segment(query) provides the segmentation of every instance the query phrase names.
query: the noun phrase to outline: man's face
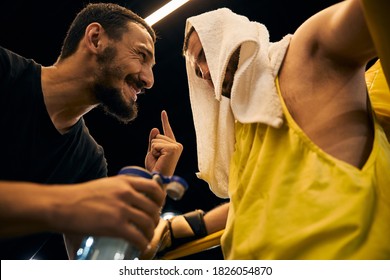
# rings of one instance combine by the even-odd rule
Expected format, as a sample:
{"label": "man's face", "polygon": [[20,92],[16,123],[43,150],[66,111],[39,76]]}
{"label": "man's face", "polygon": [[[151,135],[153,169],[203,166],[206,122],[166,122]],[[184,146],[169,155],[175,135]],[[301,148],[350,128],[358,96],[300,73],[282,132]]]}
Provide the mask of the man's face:
{"label": "man's face", "polygon": [[115,117],[122,122],[127,123],[136,118],[138,111],[136,102],[138,94],[143,92],[145,88],[149,89],[153,86],[154,80],[152,69],[155,63],[154,56],[154,44],[152,39],[148,32],[140,25],[133,23],[129,23],[129,31],[123,34],[122,40],[117,42],[111,41],[101,54],[98,55],[97,60],[99,69],[96,73],[94,91],[97,100],[107,113]]}
{"label": "man's face", "polygon": [[[196,31],[193,31],[189,38],[188,43],[188,47],[186,53],[188,59],[197,76],[202,79],[206,80],[210,87],[214,89],[214,85],[212,81],[209,69],[203,48],[199,37]],[[234,75],[237,69],[239,58],[239,52],[240,48],[238,48],[232,55],[228,64],[222,86],[222,95],[230,98],[230,96],[234,78]]]}
{"label": "man's face", "polygon": [[193,31],[189,38],[188,43],[188,48],[186,54],[191,65],[195,72],[196,76],[205,80],[206,80],[209,86],[214,89],[213,83],[211,79],[209,68],[207,63],[204,51],[198,35],[196,31]]}

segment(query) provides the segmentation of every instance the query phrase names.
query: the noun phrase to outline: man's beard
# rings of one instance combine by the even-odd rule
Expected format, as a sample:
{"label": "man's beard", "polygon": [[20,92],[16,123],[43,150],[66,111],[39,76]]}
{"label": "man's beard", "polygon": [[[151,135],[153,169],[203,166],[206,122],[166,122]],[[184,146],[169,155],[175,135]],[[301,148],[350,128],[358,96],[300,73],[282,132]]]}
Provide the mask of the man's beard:
{"label": "man's beard", "polygon": [[128,102],[124,99],[121,91],[115,88],[103,85],[105,83],[96,83],[94,89],[95,95],[101,107],[105,113],[112,116],[121,122],[126,124],[133,120],[137,117],[138,113],[138,108],[136,103],[132,101]]}
{"label": "man's beard", "polygon": [[[121,69],[117,67],[112,67],[111,63],[116,58],[116,48],[108,47],[104,50],[103,54],[98,57],[98,61],[100,72],[96,80],[93,90],[96,98],[104,112],[112,116],[121,122],[128,123],[136,118],[138,113],[138,108],[136,103],[132,99],[128,102],[123,95],[122,90],[111,86],[111,81],[116,80],[120,80],[123,75]],[[127,80],[131,79],[136,80],[134,77],[128,77]],[[137,83],[137,80],[132,82]]]}

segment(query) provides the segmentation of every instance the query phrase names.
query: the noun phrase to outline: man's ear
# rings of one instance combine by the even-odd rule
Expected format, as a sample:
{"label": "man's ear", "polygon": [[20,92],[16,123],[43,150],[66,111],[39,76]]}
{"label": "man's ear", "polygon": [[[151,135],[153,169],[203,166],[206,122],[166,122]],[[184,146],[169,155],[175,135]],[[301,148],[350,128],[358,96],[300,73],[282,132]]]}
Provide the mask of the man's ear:
{"label": "man's ear", "polygon": [[86,29],[84,38],[87,48],[91,50],[94,54],[95,53],[99,52],[99,48],[101,48],[101,40],[103,31],[104,31],[102,26],[98,23],[94,22],[94,23],[89,24]]}

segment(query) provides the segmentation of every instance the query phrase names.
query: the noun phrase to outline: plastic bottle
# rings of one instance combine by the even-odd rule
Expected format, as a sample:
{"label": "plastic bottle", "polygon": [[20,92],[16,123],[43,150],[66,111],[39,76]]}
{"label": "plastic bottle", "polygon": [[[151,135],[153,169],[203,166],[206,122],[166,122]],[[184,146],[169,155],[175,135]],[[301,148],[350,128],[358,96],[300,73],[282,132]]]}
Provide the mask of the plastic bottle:
{"label": "plastic bottle", "polygon": [[[140,254],[139,250],[134,246],[125,240],[120,238],[116,238],[100,236],[86,236],[83,240],[76,254],[76,260],[133,260],[138,258]],[[158,173],[151,173],[143,168],[135,166],[128,166],[121,169],[118,174],[125,174],[131,176],[137,176],[156,180],[160,185],[166,189],[168,196],[175,200],[181,199],[188,187],[188,185],[185,180],[178,176],[164,176]]]}

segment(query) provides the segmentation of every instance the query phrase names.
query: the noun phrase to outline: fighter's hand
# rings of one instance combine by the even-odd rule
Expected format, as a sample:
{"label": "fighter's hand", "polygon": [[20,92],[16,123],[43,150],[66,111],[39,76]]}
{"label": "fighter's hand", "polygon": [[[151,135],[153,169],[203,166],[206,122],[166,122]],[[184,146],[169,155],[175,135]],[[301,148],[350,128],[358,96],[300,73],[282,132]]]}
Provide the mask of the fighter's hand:
{"label": "fighter's hand", "polygon": [[161,114],[161,118],[163,130],[164,134],[160,134],[160,132],[157,128],[153,128],[150,133],[149,138],[149,142],[147,154],[145,158],[145,166],[147,170],[151,171],[155,171],[160,173],[166,176],[172,176],[176,167],[178,161],[183,150],[182,144],[176,141],[175,137],[169,122],[167,114],[164,109]]}
{"label": "fighter's hand", "polygon": [[155,259],[158,253],[164,250],[169,248],[172,244],[171,238],[171,234],[170,229],[168,225],[168,221],[161,218],[159,223],[155,229],[153,238],[146,250],[142,253],[141,254],[139,258],[143,260],[148,260]]}

